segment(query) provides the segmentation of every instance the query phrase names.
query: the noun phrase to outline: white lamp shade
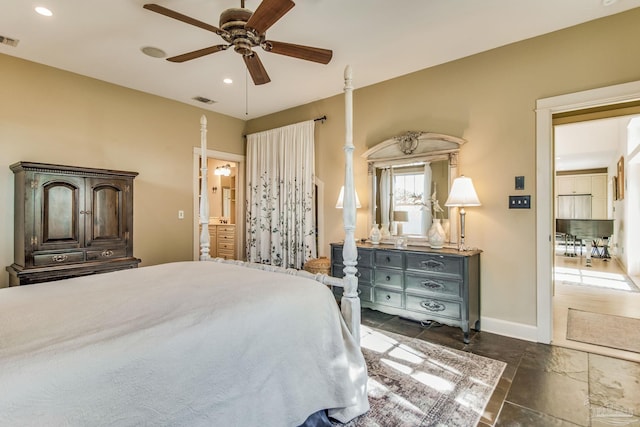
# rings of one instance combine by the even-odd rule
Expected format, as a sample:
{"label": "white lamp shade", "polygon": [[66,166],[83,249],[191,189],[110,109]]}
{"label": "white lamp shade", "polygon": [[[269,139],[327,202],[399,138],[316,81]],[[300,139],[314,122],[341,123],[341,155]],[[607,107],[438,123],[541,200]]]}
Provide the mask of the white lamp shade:
{"label": "white lamp shade", "polygon": [[[342,186],[339,195],[337,202],[335,207],[341,209],[343,208],[344,190],[344,186]],[[361,208],[361,204],[358,197],[357,193],[354,189],[356,205],[356,208]]]}
{"label": "white lamp shade", "polygon": [[460,176],[453,181],[452,187],[447,200],[445,206],[459,207],[468,206],[479,206],[481,205],[471,179],[464,176]]}
{"label": "white lamp shade", "polygon": [[393,211],[393,220],[399,222],[408,222],[409,218],[408,211]]}

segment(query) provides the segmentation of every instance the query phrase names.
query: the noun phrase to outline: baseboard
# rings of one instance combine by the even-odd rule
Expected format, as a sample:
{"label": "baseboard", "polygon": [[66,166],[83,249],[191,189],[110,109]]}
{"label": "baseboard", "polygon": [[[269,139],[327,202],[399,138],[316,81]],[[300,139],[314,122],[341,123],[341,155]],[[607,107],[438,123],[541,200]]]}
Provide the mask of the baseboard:
{"label": "baseboard", "polygon": [[537,342],[538,331],[536,326],[534,326],[497,319],[485,317],[481,317],[481,330],[487,332],[533,342]]}

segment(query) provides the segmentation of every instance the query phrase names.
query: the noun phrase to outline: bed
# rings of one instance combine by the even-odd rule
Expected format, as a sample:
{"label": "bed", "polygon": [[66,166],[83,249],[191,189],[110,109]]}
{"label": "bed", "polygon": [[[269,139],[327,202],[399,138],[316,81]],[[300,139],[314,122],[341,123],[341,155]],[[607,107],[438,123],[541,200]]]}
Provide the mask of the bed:
{"label": "bed", "polygon": [[[345,72],[346,131],[345,154],[345,278],[340,279],[294,270],[208,258],[208,236],[201,236],[201,261],[171,263],[0,290],[0,425],[95,426],[105,425],[238,426],[299,426],[312,415],[323,414],[344,423],[370,409],[366,395],[367,370],[359,345],[360,304],[357,295],[354,192],[353,187],[351,125],[351,71],[348,66]],[[345,287],[340,309],[327,285]],[[206,153],[206,120],[201,120],[202,150]],[[201,206],[202,229],[206,229],[208,214]]]}

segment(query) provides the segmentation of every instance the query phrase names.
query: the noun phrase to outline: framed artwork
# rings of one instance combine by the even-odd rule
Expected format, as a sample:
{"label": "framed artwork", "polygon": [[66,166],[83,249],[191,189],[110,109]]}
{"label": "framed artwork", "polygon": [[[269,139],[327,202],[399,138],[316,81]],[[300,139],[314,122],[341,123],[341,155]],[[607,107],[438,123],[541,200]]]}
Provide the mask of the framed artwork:
{"label": "framed artwork", "polygon": [[611,185],[612,197],[614,201],[617,201],[618,199],[618,191],[617,176],[613,176],[611,179]]}
{"label": "framed artwork", "polygon": [[624,176],[624,157],[622,156],[618,162],[617,165],[617,200],[621,200],[624,199],[624,181],[625,183]]}

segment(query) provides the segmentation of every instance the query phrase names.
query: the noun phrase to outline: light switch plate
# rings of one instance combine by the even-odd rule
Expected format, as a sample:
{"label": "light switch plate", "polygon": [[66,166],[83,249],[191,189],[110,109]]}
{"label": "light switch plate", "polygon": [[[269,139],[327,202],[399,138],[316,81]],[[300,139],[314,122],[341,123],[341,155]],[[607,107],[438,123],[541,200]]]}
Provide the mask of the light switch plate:
{"label": "light switch plate", "polygon": [[527,195],[523,196],[509,196],[509,208],[512,209],[528,209],[530,208],[531,200],[530,201],[531,196],[530,195]]}
{"label": "light switch plate", "polygon": [[524,176],[516,176],[515,179],[515,189],[518,190],[524,190],[525,186],[525,181]]}

